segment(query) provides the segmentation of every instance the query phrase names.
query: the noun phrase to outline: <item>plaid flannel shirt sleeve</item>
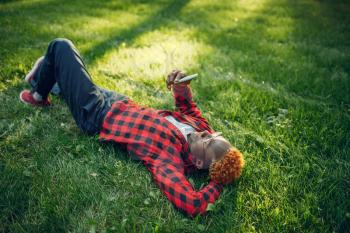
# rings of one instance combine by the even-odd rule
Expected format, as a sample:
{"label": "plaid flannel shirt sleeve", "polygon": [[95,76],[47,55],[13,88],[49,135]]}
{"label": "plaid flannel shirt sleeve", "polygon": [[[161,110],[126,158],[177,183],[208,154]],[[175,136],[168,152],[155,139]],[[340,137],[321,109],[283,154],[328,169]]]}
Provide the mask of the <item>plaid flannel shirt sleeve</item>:
{"label": "plaid flannel shirt sleeve", "polygon": [[200,190],[196,191],[180,169],[178,168],[176,164],[170,164],[165,164],[155,167],[151,169],[155,182],[160,188],[167,198],[170,201],[178,208],[183,211],[187,214],[193,217],[199,214],[205,214],[208,203],[214,203],[219,196],[222,190],[222,185],[215,182],[211,181],[204,187]]}
{"label": "plaid flannel shirt sleeve", "polygon": [[208,121],[204,118],[203,118],[201,113],[196,104],[192,99],[192,93],[191,89],[189,85],[174,85],[173,87],[173,91],[175,102],[176,110],[184,114],[189,115],[193,117],[198,118],[203,121],[207,122]]}

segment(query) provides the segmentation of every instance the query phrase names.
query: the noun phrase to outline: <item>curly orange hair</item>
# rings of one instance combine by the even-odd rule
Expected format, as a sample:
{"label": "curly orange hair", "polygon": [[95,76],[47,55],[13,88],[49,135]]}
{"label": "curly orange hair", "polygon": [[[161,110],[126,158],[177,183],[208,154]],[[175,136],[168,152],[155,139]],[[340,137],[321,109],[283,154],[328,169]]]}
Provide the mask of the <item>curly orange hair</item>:
{"label": "curly orange hair", "polygon": [[225,154],[222,159],[219,160],[210,165],[209,173],[211,180],[224,184],[228,184],[240,177],[242,168],[243,168],[245,162],[241,153],[237,148],[233,147],[232,146]]}

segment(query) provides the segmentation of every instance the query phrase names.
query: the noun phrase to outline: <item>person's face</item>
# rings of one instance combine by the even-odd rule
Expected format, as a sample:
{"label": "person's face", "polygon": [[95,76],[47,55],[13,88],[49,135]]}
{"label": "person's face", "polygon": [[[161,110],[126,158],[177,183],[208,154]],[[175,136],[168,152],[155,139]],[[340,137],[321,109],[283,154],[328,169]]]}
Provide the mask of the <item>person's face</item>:
{"label": "person's face", "polygon": [[194,132],[188,135],[188,141],[190,148],[190,150],[194,158],[194,162],[196,167],[199,169],[208,169],[211,163],[212,163],[220,159],[222,155],[218,155],[214,149],[214,144],[222,143],[227,144],[229,144],[226,139],[221,136],[220,137],[218,133],[211,134],[206,131],[202,131],[204,132]]}

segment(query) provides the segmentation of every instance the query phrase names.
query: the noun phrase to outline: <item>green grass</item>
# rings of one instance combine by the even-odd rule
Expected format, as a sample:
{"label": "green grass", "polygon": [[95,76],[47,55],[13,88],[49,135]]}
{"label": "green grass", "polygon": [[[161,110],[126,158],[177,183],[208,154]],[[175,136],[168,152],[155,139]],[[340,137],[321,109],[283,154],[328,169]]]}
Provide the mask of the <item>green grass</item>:
{"label": "green grass", "polygon": [[[291,1],[287,0],[237,1],[186,0],[172,1],[165,0],[99,1],[10,1],[0,1],[0,228],[1,232],[350,232],[350,4],[345,1],[309,0]],[[194,98],[214,129],[220,131],[245,154],[246,166],[240,181],[226,187],[219,200],[208,214],[191,219],[176,210],[159,191],[146,169],[140,163],[130,160],[125,152],[110,145],[101,145],[97,140],[80,133],[63,101],[55,98],[53,107],[48,109],[35,109],[20,103],[18,97],[19,91],[27,87],[23,80],[36,58],[44,53],[50,40],[58,37],[66,37],[72,40],[81,52],[95,82],[100,85],[128,95],[138,103],[162,109],[174,109],[171,94],[165,89],[164,76],[175,67],[200,74],[200,78],[192,83]],[[206,174],[191,175],[191,181],[197,189],[206,181]]]}

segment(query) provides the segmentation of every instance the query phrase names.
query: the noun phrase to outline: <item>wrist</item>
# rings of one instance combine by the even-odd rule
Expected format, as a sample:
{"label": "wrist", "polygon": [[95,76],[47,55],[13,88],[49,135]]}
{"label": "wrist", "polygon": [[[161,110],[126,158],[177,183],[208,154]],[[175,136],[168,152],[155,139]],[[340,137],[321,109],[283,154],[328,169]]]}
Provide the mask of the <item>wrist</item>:
{"label": "wrist", "polygon": [[173,88],[174,86],[174,89],[184,89],[189,86],[187,85],[189,84],[180,83],[182,84],[174,84]]}

